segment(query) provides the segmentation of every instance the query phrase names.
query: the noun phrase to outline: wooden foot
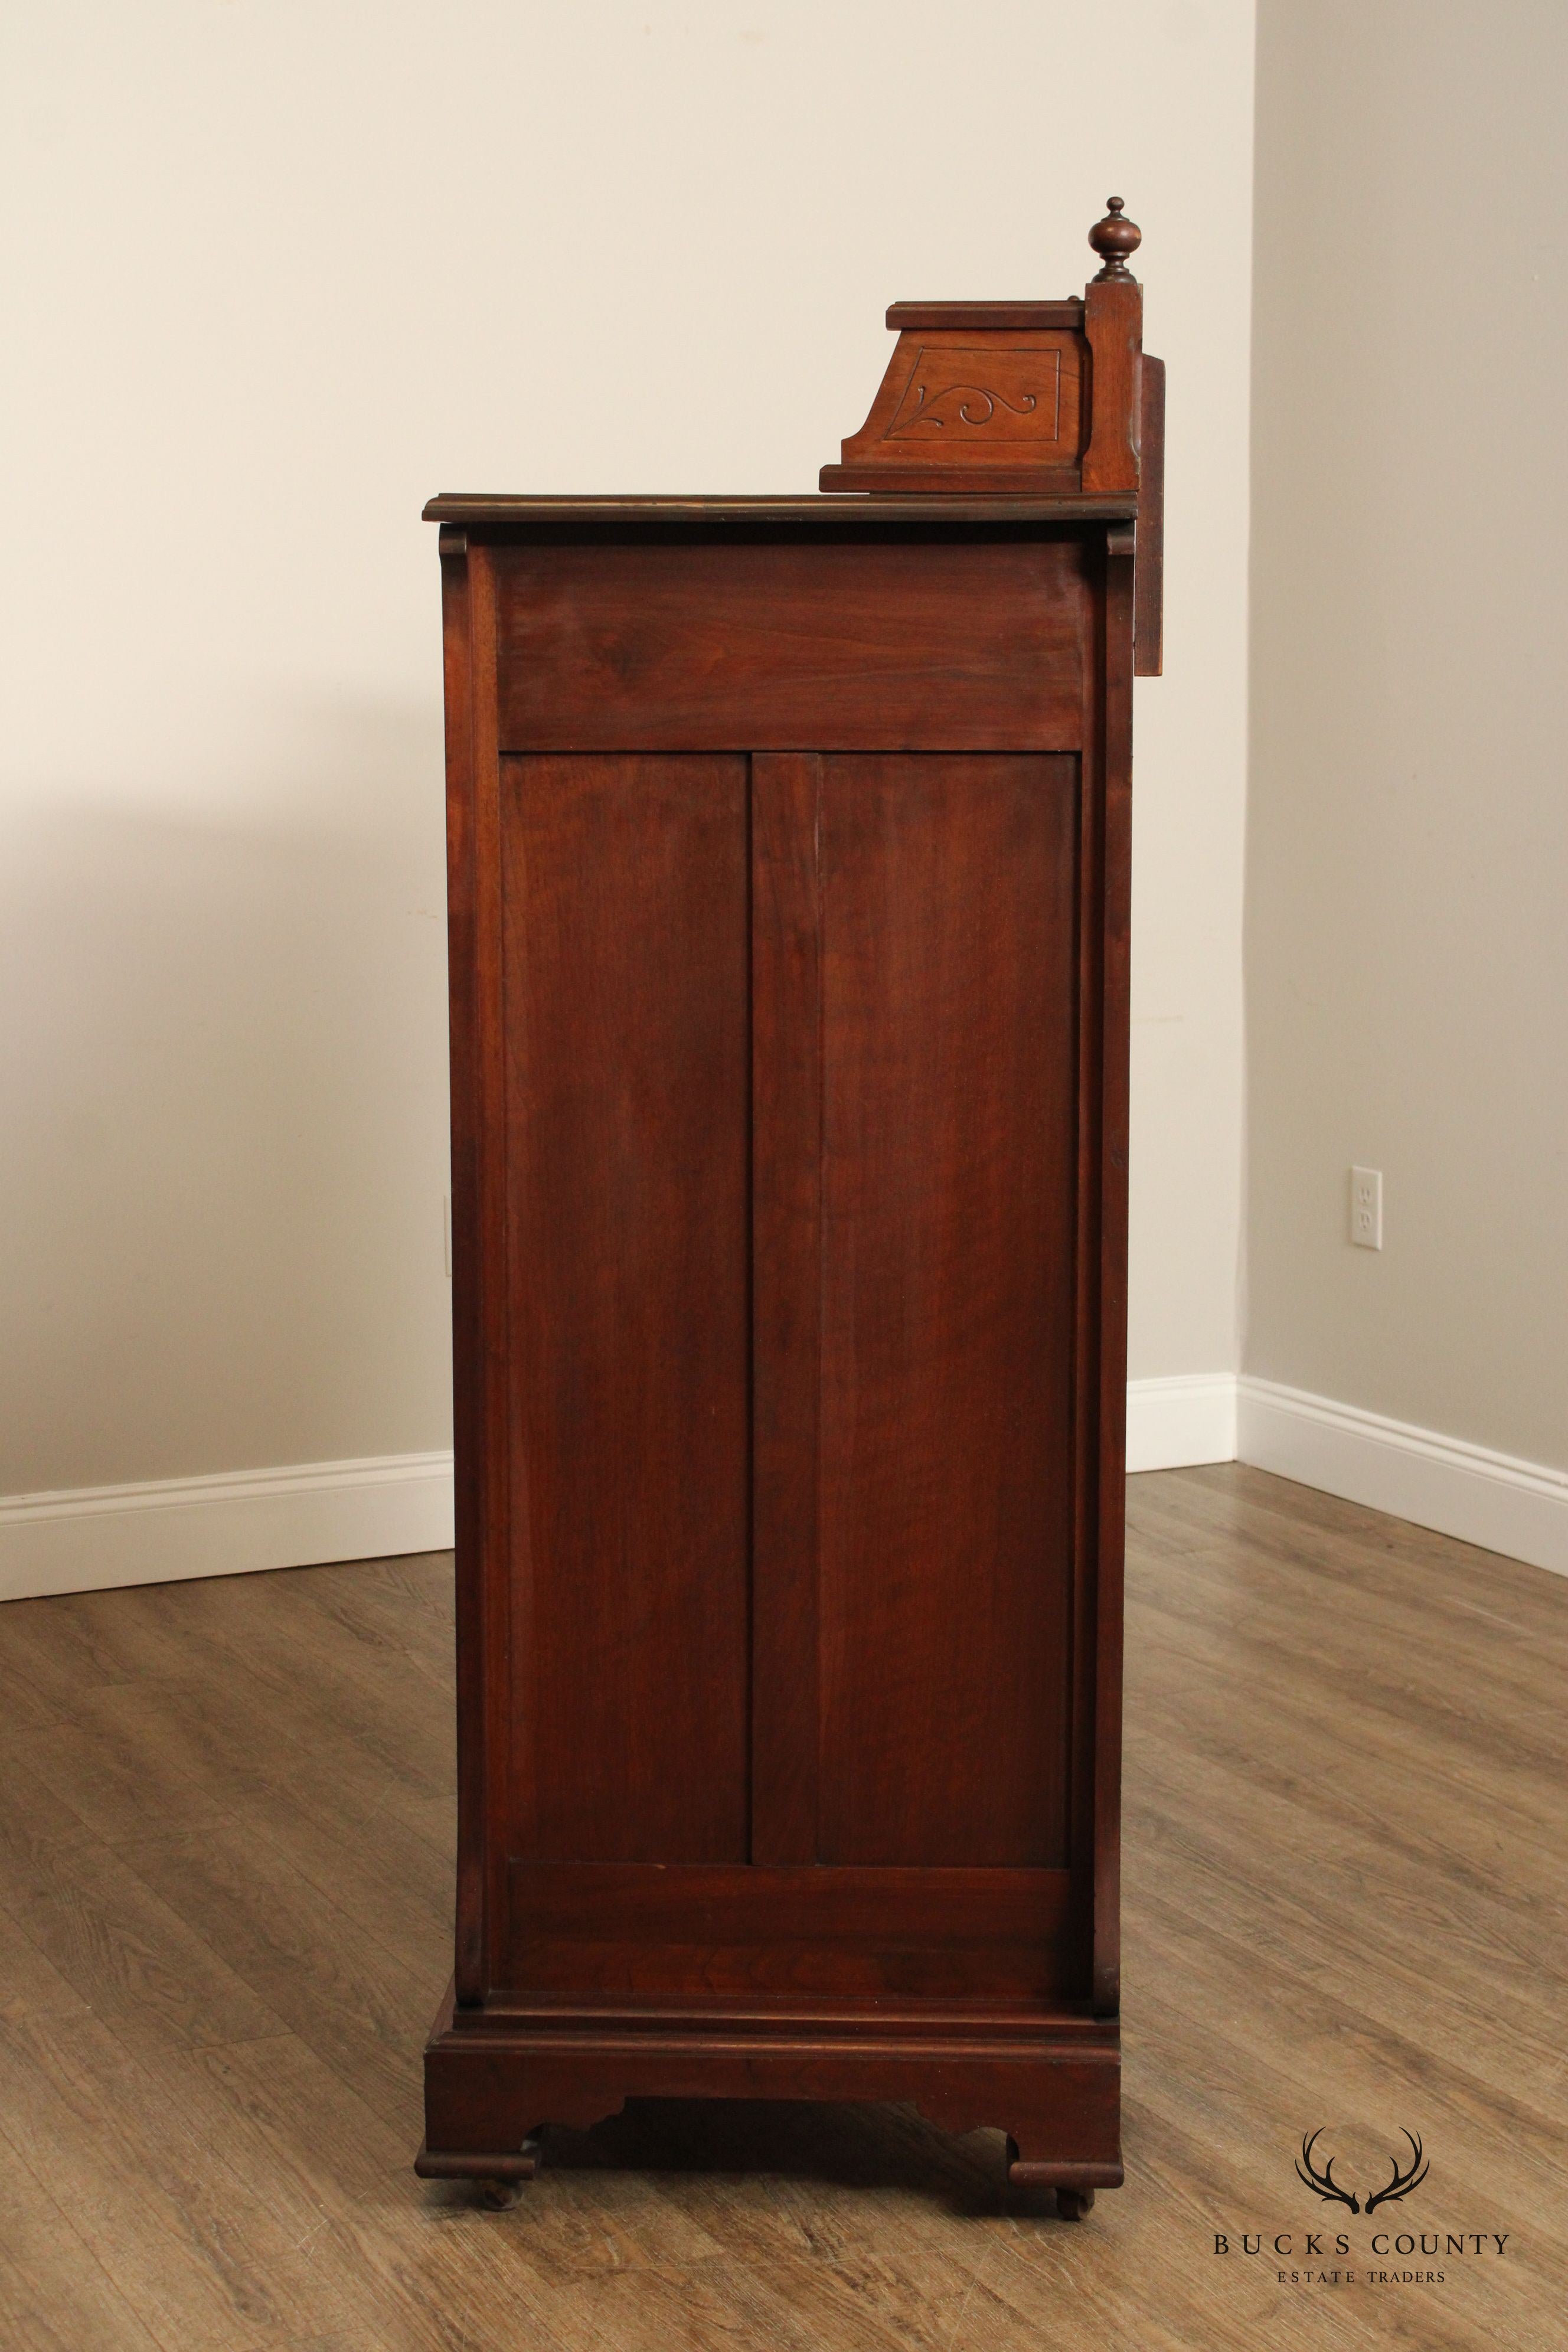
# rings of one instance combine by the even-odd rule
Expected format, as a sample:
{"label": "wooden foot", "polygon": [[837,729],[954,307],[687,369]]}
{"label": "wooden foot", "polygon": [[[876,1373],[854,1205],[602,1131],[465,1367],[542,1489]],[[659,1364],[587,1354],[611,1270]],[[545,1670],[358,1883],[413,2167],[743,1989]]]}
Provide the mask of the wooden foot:
{"label": "wooden foot", "polygon": [[516,2204],[523,2183],[533,2177],[539,2158],[538,2140],[529,2137],[515,2153],[500,2154],[468,2151],[432,2151],[422,2146],[416,2161],[415,2169],[420,2178],[461,2179],[474,2182],[486,2207],[503,2210]]}
{"label": "wooden foot", "polygon": [[1056,2195],[1058,2212],[1063,2219],[1080,2220],[1092,2209],[1097,2187],[1119,2187],[1124,2175],[1119,2157],[1101,2162],[1080,2156],[1072,2158],[1022,2157],[1018,2143],[1009,2135],[1005,2142],[1008,2182],[1015,2189],[1052,2189]]}

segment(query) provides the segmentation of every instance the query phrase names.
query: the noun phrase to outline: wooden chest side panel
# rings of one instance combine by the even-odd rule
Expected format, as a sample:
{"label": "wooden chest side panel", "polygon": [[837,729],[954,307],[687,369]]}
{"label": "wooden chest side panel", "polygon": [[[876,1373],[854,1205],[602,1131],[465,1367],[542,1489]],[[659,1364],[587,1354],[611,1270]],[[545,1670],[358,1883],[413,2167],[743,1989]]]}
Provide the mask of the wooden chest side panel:
{"label": "wooden chest side panel", "polygon": [[520,544],[496,549],[500,743],[503,750],[994,748],[1076,750],[1082,740],[1087,603],[1082,541],[1075,536],[865,540],[848,540]]}
{"label": "wooden chest side panel", "polygon": [[747,766],[743,758],[616,757],[504,760],[501,818],[512,1520],[514,1775],[508,1850],[531,1857],[586,1862],[744,1860],[748,1851],[749,1118]]}
{"label": "wooden chest side panel", "polygon": [[972,756],[825,760],[821,785],[822,1261],[818,1593],[820,1708],[817,1858],[831,1864],[1026,1866],[1066,1864],[1071,1634],[1078,763],[1069,759]]}

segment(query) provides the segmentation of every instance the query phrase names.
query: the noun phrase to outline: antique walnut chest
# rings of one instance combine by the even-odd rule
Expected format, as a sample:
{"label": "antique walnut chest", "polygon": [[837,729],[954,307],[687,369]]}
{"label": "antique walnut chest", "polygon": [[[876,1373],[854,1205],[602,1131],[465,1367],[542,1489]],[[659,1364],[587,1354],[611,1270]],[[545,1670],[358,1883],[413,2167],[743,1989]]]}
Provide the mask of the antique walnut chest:
{"label": "antique walnut chest", "polygon": [[425,2175],[473,2177],[499,2201],[534,2169],[539,2126],[591,2124],[635,2095],[908,2100],[949,2128],[1000,2127],[1015,2179],[1051,2184],[1071,2214],[1120,2179],[1117,1906],[1124,1384],[1128,898],[1131,675],[1159,667],[1162,370],[1142,353],[1135,230],[1116,204],[1090,236],[1105,264],[1081,301],[895,305],[899,342],[868,420],[810,499],[437,499],[445,603],[449,845],[460,1787],[456,1977],[427,2047]]}

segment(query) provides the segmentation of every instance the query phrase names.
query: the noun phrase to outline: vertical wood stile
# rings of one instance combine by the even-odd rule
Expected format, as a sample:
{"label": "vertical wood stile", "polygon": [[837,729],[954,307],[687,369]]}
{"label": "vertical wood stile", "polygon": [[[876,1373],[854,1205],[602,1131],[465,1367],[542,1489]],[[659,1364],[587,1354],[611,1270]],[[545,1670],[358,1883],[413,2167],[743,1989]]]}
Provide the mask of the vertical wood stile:
{"label": "vertical wood stile", "polygon": [[1139,442],[1141,383],[1142,288],[1130,275],[1120,280],[1093,281],[1085,291],[1085,332],[1091,354],[1090,431],[1081,467],[1084,493],[1132,492],[1139,488]]}
{"label": "vertical wood stile", "polygon": [[1126,1391],[1131,760],[1134,531],[1123,526],[1107,533],[1104,612],[1102,989],[1100,1231],[1098,1273],[1100,1307],[1098,1568],[1095,1642],[1094,1890],[1092,1998],[1096,2015],[1117,2015],[1120,1997],[1120,1801],[1121,1749]]}
{"label": "vertical wood stile", "polygon": [[478,1164],[473,734],[469,561],[466,533],[444,527],[440,534],[446,749],[454,1375],[458,1818],[455,1986],[458,2000],[471,2004],[483,1998],[484,1813],[482,1493],[479,1436],[483,1394],[474,1373],[479,1360]]}
{"label": "vertical wood stile", "polygon": [[1142,356],[1140,486],[1135,574],[1134,675],[1157,677],[1163,673],[1163,611],[1165,398],[1165,362],[1146,353]]}
{"label": "vertical wood stile", "polygon": [[818,1668],[817,1588],[820,1362],[822,1116],[819,845],[821,761],[808,754],[756,755],[752,761],[752,933],[753,1439],[752,1595],[752,1862],[814,1863],[817,1847]]}
{"label": "vertical wood stile", "polygon": [[[500,772],[497,693],[497,610],[494,553],[487,545],[475,551],[471,567],[471,641],[474,849],[476,881],[474,920],[478,1229],[479,1234],[479,1337],[484,1364],[482,1423],[478,1432],[482,1517],[480,1539],[484,1594],[483,1706],[487,1806],[496,1804],[514,1784],[511,1633],[514,1608],[527,1620],[528,1497],[512,1490],[508,1423],[509,1291]],[[496,1980],[506,1919],[504,1841],[487,1825],[483,1959],[487,1990]]]}
{"label": "vertical wood stile", "polygon": [[1100,545],[1085,545],[1081,553],[1089,585],[1077,812],[1076,1068],[1073,1393],[1074,1537],[1069,1814],[1073,1875],[1079,1897],[1081,1933],[1078,1962],[1081,1982],[1091,1969],[1095,1800],[1094,1782],[1096,1571],[1099,1521],[1099,1244],[1100,1214],[1102,992],[1104,657],[1103,556]]}
{"label": "vertical wood stile", "polygon": [[487,1830],[489,1792],[504,1781],[495,1747],[504,1715],[508,1587],[503,1558],[508,1517],[502,1384],[490,1371],[505,1345],[505,1243],[502,1196],[500,1053],[499,760],[496,740],[494,596],[489,550],[470,547],[463,533],[443,532],[442,561],[447,731],[452,1154],[459,1824],[455,1984],[460,2004],[482,2002],[491,1979],[497,1905],[495,1843]]}

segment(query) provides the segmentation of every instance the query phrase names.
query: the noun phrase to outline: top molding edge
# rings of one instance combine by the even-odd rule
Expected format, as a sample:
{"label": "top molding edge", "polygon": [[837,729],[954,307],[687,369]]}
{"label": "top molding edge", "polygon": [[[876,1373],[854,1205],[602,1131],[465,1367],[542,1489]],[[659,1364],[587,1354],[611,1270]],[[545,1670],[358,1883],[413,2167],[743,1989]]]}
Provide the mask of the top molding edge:
{"label": "top molding edge", "polygon": [[893,331],[994,331],[1065,330],[1079,332],[1083,328],[1085,307],[1081,298],[1060,300],[965,301],[896,301],[886,310],[886,326]]}
{"label": "top molding edge", "polygon": [[883,525],[921,522],[1009,523],[1116,523],[1136,517],[1137,496],[1071,497],[990,496],[829,493],[792,497],[516,496],[447,492],[431,499],[421,511],[424,520],[475,527],[489,525],[531,526],[594,523],[803,523]]}

